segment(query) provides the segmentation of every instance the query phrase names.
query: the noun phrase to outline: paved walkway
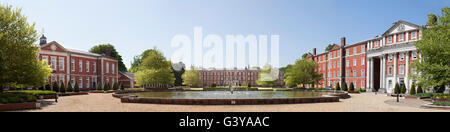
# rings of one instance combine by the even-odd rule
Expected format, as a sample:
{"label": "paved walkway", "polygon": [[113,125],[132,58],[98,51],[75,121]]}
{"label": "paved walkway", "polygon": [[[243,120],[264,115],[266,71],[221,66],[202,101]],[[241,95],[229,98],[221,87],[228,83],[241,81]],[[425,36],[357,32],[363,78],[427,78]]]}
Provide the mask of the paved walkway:
{"label": "paved walkway", "polygon": [[395,98],[380,94],[378,96],[371,93],[366,93],[362,94],[352,94],[350,99],[341,99],[341,102],[329,103],[299,104],[264,105],[217,105],[213,106],[201,105],[171,105],[147,104],[121,103],[119,99],[113,98],[111,94],[94,94],[77,96],[63,97],[60,98],[58,103],[44,103],[42,108],[37,110],[26,110],[30,112],[404,112],[423,112],[446,111],[444,110],[437,110],[420,108],[421,103],[422,104],[430,103],[425,101],[415,100],[404,100],[402,99],[400,103],[395,102]]}

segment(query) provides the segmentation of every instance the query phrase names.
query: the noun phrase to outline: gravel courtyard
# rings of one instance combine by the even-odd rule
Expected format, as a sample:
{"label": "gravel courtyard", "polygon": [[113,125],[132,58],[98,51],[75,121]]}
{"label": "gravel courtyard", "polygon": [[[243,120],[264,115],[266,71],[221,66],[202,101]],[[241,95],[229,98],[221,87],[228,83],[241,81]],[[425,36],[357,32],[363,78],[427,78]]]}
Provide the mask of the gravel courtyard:
{"label": "gravel courtyard", "polygon": [[265,105],[218,105],[214,106],[200,105],[172,105],[150,104],[121,103],[119,98],[113,98],[111,94],[98,94],[92,93],[88,95],[65,97],[60,98],[58,103],[51,102],[53,101],[48,99],[47,103],[43,103],[41,109],[33,110],[27,110],[24,112],[450,112],[450,111],[419,108],[421,104],[427,104],[428,102],[417,100],[408,100],[402,99],[400,103],[395,102],[395,98],[380,94],[376,95],[372,93],[356,94],[352,94],[350,99],[341,99],[341,102],[331,103],[298,104]]}

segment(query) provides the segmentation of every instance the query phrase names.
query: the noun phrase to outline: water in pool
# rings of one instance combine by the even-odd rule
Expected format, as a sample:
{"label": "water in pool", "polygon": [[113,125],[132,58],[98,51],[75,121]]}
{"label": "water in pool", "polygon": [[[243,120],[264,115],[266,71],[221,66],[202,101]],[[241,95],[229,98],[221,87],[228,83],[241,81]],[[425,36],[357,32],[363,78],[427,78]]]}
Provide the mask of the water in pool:
{"label": "water in pool", "polygon": [[184,92],[153,92],[135,93],[136,96],[146,98],[156,98],[179,99],[266,99],[287,98],[299,98],[316,97],[320,97],[327,94],[327,92],[300,91],[234,91],[233,94],[229,91],[188,91]]}

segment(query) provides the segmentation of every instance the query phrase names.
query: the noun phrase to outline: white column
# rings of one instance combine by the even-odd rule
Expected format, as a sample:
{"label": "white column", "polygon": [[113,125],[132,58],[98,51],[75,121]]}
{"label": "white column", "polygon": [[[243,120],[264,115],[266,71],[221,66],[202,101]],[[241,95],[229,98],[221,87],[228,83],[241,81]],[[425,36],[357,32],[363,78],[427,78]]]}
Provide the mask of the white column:
{"label": "white column", "polygon": [[[370,69],[371,63],[371,59],[373,58],[367,58],[367,64],[366,73],[367,71],[366,77],[367,81],[366,79],[366,89],[369,90],[371,89],[370,86],[371,77],[370,79],[371,75],[370,77],[371,73]],[[372,91],[367,91],[370,92]]]}
{"label": "white column", "polygon": [[373,91],[374,87],[374,61],[372,57],[370,65],[371,68],[370,69],[371,73],[370,78],[371,82],[370,80],[370,86]]}
{"label": "white column", "polygon": [[409,80],[409,51],[407,51],[406,54],[406,63],[405,70],[406,68],[405,77],[405,84],[408,90],[409,87],[410,89]]}
{"label": "white column", "polygon": [[397,83],[397,53],[395,53],[393,54],[394,62],[393,68],[394,70],[393,74],[394,80],[393,81],[393,85],[394,87]]}
{"label": "white column", "polygon": [[101,65],[100,72],[101,82],[100,82],[102,89],[104,85],[104,68],[103,70],[104,66],[104,63],[102,58],[101,61]]}
{"label": "white column", "polygon": [[384,59],[385,59],[383,55],[381,58],[380,56],[380,89],[383,89],[384,87],[384,80],[383,76],[384,72],[383,74],[384,68]]}
{"label": "white column", "polygon": [[404,40],[408,42],[409,40],[409,32],[406,32],[406,36],[404,38],[406,39]]}
{"label": "white column", "polygon": [[395,43],[396,43],[396,39],[397,37],[396,36],[398,35],[393,35],[393,39],[392,42]]}
{"label": "white column", "polygon": [[386,57],[387,56],[383,55],[383,61],[382,66],[383,68],[381,76],[382,75],[383,88],[386,90],[387,90],[386,81]]}

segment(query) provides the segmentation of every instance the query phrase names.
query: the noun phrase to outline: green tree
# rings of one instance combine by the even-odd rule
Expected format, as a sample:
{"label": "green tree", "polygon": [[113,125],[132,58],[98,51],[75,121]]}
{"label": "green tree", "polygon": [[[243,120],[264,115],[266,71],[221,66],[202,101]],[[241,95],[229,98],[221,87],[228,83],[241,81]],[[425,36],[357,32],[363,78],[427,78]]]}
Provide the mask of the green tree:
{"label": "green tree", "polygon": [[60,84],[61,82],[60,91],[62,93],[66,93],[66,88],[64,84],[65,83],[61,81]]}
{"label": "green tree", "polygon": [[405,84],[403,84],[402,83],[401,87],[400,91],[401,89],[401,94],[405,94],[407,89],[406,88]]}
{"label": "green tree", "polygon": [[272,87],[276,85],[278,80],[278,75],[279,71],[277,71],[278,69],[273,68],[271,65],[267,64],[266,64],[258,75],[257,84],[266,87]]}
{"label": "green tree", "polygon": [[129,72],[131,72],[135,73],[139,71],[140,67],[140,66],[145,58],[149,56],[151,54],[158,54],[156,53],[160,51],[157,51],[156,47],[152,49],[149,49],[145,51],[140,55],[136,56],[134,56],[133,61],[129,70]]}
{"label": "green tree", "polygon": [[120,85],[120,90],[125,90],[125,88],[122,82]]}
{"label": "green tree", "polygon": [[330,44],[326,47],[325,52],[328,52],[332,50],[332,48],[337,44]]}
{"label": "green tree", "polygon": [[106,91],[110,90],[110,88],[109,83],[105,83],[103,90]]}
{"label": "green tree", "polygon": [[300,84],[306,85],[309,84],[316,85],[314,84],[319,84],[319,81],[322,80],[322,74],[316,72],[316,68],[319,67],[317,63],[311,60],[305,59],[300,59],[302,60],[297,60],[295,64],[291,67],[288,67],[284,76],[286,85],[291,87],[292,86],[296,86]]}
{"label": "green tree", "polygon": [[45,85],[45,90],[48,91],[52,91],[51,85],[50,84],[46,84],[48,85]]}
{"label": "green tree", "polygon": [[401,92],[400,87],[398,83],[396,83],[395,86],[394,90],[394,94],[400,94]]}
{"label": "green tree", "polygon": [[437,23],[438,18],[437,17],[435,14],[428,14],[428,18],[427,25],[430,26],[435,26]]}
{"label": "green tree", "polygon": [[165,86],[174,84],[175,79],[172,68],[172,64],[171,62],[166,60],[166,59],[161,52],[155,49],[153,49],[149,54],[142,62],[139,67],[138,70],[135,75],[136,75],[137,84],[140,85],[147,85],[151,84],[156,85]]}
{"label": "green tree", "polygon": [[73,92],[74,91],[73,86],[71,82],[72,81],[68,81],[67,90],[67,92]]}
{"label": "green tree", "polygon": [[340,85],[340,83],[337,83],[336,88],[337,91],[340,91],[341,90]]}
{"label": "green tree", "polygon": [[349,91],[351,92],[355,91],[354,84],[352,83],[350,83],[350,86]]}
{"label": "green tree", "polygon": [[344,83],[342,89],[344,91],[348,91],[348,88],[347,83]]}
{"label": "green tree", "polygon": [[78,93],[79,91],[80,93],[80,89],[78,83],[79,82],[75,82],[74,88],[74,92]]}
{"label": "green tree", "polygon": [[417,92],[417,94],[424,93],[424,92],[421,85],[418,85]]}
{"label": "green tree", "polygon": [[183,84],[191,87],[200,87],[202,84],[202,80],[200,76],[200,74],[198,70],[195,70],[193,66],[191,66],[190,70],[189,70],[184,73],[182,77],[184,81]]}
{"label": "green tree", "polygon": [[119,86],[117,82],[116,81],[113,85],[113,90],[119,90]]}
{"label": "green tree", "polygon": [[305,53],[302,55],[302,59],[306,59],[307,56],[312,54],[308,52],[309,53]]}
{"label": "green tree", "polygon": [[58,93],[59,91],[59,87],[57,82],[56,81],[52,83],[54,84],[52,85],[53,89],[52,90]]}
{"label": "green tree", "polygon": [[97,84],[97,89],[95,90],[102,91],[102,85],[101,84]]}
{"label": "green tree", "polygon": [[35,24],[27,24],[27,18],[21,14],[21,9],[13,9],[12,6],[6,5],[0,5],[0,75],[0,93],[3,92],[3,87],[8,85],[13,87],[20,88],[31,86],[42,86],[47,84],[47,79],[51,71],[50,67],[37,59],[37,53],[40,47],[34,44],[38,38],[36,31],[34,28]]}
{"label": "green tree", "polygon": [[437,16],[438,20],[435,24],[431,24],[434,21],[432,16],[429,24],[432,25],[422,32],[422,39],[414,43],[420,53],[422,58],[419,58],[423,61],[417,61],[412,64],[412,66],[418,74],[414,74],[410,76],[414,79],[418,81],[418,85],[422,86],[425,90],[430,88],[446,86],[450,84],[450,7],[446,7],[442,9],[442,16]]}
{"label": "green tree", "polygon": [[409,92],[411,92],[408,94],[412,95],[416,94],[416,88],[415,83],[412,83],[412,85]]}
{"label": "green tree", "polygon": [[111,57],[112,57],[118,60],[118,70],[122,72],[127,72],[127,69],[124,63],[123,62],[122,56],[120,55],[113,45],[109,44],[101,44],[93,47],[88,51],[92,53],[102,54],[106,54],[109,48],[111,51]]}

